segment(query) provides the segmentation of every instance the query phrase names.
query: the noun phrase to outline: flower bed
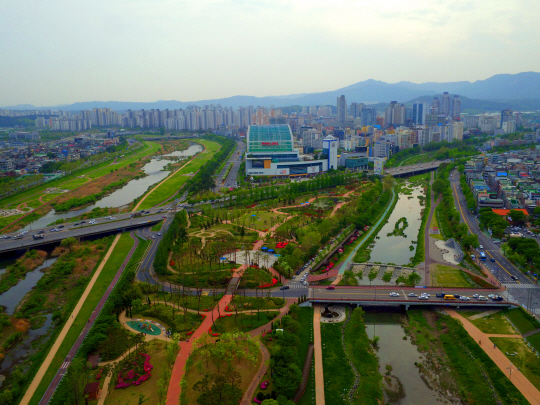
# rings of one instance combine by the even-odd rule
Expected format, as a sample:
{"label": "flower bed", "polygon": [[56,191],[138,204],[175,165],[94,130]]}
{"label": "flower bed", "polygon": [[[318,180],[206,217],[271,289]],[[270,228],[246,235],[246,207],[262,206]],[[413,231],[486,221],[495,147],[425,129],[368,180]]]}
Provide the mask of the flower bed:
{"label": "flower bed", "polygon": [[148,354],[141,353],[132,361],[128,361],[123,364],[124,366],[122,370],[118,373],[115,388],[125,388],[132,386],[140,385],[151,377],[151,371],[153,367],[150,363],[150,357]]}

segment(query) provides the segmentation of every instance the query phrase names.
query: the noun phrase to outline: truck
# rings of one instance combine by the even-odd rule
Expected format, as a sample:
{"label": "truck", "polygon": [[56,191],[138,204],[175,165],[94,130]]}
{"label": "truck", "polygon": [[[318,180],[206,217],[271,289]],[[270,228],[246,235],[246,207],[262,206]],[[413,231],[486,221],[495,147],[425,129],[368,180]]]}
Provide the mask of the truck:
{"label": "truck", "polygon": [[481,261],[485,261],[484,262],[486,261],[486,256],[484,252],[480,252],[480,257]]}

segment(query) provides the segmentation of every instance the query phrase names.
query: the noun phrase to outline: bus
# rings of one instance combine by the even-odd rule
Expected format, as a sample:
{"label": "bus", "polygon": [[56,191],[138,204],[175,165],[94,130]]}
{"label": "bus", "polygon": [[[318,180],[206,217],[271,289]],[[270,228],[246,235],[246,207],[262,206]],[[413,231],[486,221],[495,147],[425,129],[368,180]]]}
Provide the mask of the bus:
{"label": "bus", "polygon": [[480,252],[480,259],[485,262],[486,260],[486,256],[484,252]]}

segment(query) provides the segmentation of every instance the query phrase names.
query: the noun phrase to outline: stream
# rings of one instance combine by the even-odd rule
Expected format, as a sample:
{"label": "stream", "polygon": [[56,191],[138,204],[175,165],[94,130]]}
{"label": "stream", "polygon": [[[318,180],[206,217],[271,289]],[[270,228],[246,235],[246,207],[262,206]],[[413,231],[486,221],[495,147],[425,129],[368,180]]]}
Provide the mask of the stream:
{"label": "stream", "polygon": [[391,374],[399,379],[404,388],[405,395],[400,401],[391,403],[402,405],[433,404],[439,403],[439,395],[430,389],[422,379],[414,362],[419,362],[422,355],[418,350],[416,346],[412,344],[409,337],[405,340],[403,339],[406,335],[399,321],[399,317],[404,315],[398,313],[378,312],[370,311],[365,314],[366,333],[370,339],[377,335],[380,339],[378,344],[379,348],[377,355],[379,359],[379,371],[383,377],[386,373],[386,365],[391,365],[392,369]]}
{"label": "stream", "polygon": [[153,159],[141,169],[146,173],[145,177],[131,180],[123,187],[117,190],[93,204],[81,209],[60,213],[56,213],[54,209],[39,219],[26,226],[21,230],[28,230],[45,228],[59,219],[68,219],[91,211],[95,208],[106,208],[104,207],[116,208],[128,204],[146,192],[150,186],[158,183],[169,175],[169,171],[163,170],[167,165],[173,161],[166,157],[190,157],[203,150],[201,145],[196,144],[192,144],[188,149],[180,151],[175,151],[169,154],[163,155],[161,159]]}
{"label": "stream", "polygon": [[[417,245],[410,242],[416,241],[418,237],[418,232],[422,222],[421,211],[423,208],[418,197],[424,195],[421,187],[414,187],[411,195],[399,194],[399,199],[394,209],[387,222],[378,234],[381,239],[375,239],[374,246],[370,255],[370,262],[391,263],[398,265],[405,265],[411,262],[410,258],[414,257]],[[405,236],[386,235],[394,231],[395,224],[402,217],[406,218],[408,225],[404,231]],[[411,244],[415,249],[410,251]],[[407,188],[412,188],[409,184]]]}
{"label": "stream", "polygon": [[32,288],[36,286],[37,282],[42,278],[44,274],[41,270],[51,266],[56,262],[57,258],[53,258],[49,259],[46,259],[42,265],[38,266],[35,270],[28,272],[23,280],[0,295],[0,306],[5,307],[5,312],[9,315],[13,315],[17,306],[24,297]]}

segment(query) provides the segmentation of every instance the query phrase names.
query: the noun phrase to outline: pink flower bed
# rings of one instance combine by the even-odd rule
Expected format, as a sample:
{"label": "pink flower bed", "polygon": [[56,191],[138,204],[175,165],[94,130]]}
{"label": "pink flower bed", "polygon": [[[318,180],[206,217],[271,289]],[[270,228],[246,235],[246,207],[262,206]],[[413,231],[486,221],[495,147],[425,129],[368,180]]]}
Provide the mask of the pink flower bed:
{"label": "pink flower bed", "polygon": [[129,362],[122,371],[118,373],[118,375],[116,383],[115,388],[126,388],[130,386],[134,386],[139,385],[151,377],[151,371],[153,367],[150,363],[150,356],[147,354],[139,354],[139,358],[132,362],[131,363],[133,368],[129,368]]}

